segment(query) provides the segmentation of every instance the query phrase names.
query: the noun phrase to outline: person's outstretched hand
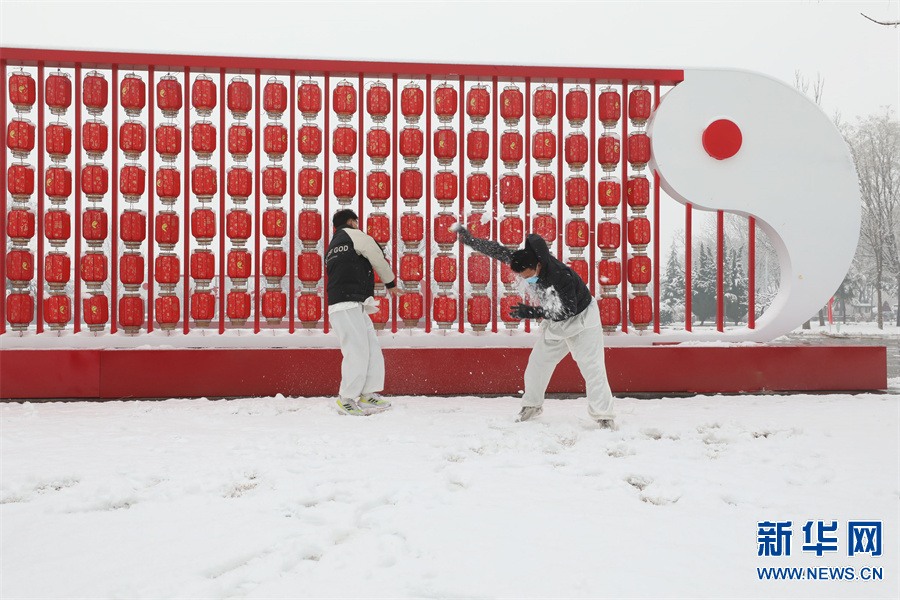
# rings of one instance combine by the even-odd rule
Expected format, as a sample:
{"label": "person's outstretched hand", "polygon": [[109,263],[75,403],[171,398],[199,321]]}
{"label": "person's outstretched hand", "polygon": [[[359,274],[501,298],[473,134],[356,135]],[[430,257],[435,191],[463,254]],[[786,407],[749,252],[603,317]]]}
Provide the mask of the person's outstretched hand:
{"label": "person's outstretched hand", "polygon": [[510,317],[514,319],[531,319],[544,318],[546,315],[543,308],[538,306],[533,306],[520,303],[511,309],[510,313]]}

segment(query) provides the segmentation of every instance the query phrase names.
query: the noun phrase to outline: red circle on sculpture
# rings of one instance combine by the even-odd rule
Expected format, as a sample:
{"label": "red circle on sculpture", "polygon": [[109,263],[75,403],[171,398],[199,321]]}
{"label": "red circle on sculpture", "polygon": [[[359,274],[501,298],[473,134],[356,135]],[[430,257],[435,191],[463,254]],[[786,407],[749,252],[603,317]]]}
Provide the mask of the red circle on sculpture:
{"label": "red circle on sculpture", "polygon": [[740,128],[732,121],[725,119],[719,119],[710,124],[703,133],[702,138],[703,147],[710,156],[718,160],[723,160],[733,156],[740,150],[742,143],[742,136]]}

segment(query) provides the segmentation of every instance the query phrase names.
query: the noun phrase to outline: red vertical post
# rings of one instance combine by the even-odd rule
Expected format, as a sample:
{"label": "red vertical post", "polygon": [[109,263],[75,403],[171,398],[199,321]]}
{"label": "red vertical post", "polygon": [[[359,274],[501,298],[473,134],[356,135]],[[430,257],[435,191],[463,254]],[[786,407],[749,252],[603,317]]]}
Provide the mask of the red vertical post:
{"label": "red vertical post", "polygon": [[[459,159],[459,181],[458,185],[459,195],[459,224],[465,224],[465,197],[466,193],[465,178],[465,89],[465,77],[461,75],[459,79],[459,92],[458,96],[459,108]],[[464,260],[465,256],[465,248],[463,244],[458,244],[459,250],[459,266],[458,270],[459,276],[459,332],[464,332],[466,317],[465,278],[466,265]]]}
{"label": "red vertical post", "polygon": [[685,327],[687,331],[692,331],[692,205],[688,202],[685,209]]}
{"label": "red vertical post", "polygon": [[358,141],[357,145],[358,151],[358,161],[359,179],[358,192],[359,196],[358,203],[358,216],[361,223],[364,218],[364,192],[366,185],[366,175],[364,169],[365,137],[364,136],[364,79],[361,73],[358,78],[358,92],[357,96],[358,102]]}
{"label": "red vertical post", "polygon": [[296,234],[297,218],[295,202],[296,190],[295,186],[297,177],[296,166],[296,139],[295,116],[297,109],[297,104],[295,100],[297,92],[296,77],[296,72],[292,70],[290,76],[290,91],[288,98],[290,115],[289,134],[289,150],[290,154],[289,165],[289,188],[290,192],[289,209],[289,252],[288,256],[289,280],[288,309],[289,333],[295,333],[295,263],[297,259],[295,254],[296,246]]}
{"label": "red vertical post", "polygon": [[596,206],[597,200],[596,196],[597,188],[596,174],[597,152],[596,124],[597,118],[597,106],[596,79],[590,79],[590,91],[591,97],[589,115],[590,128],[589,159],[589,197],[590,201],[589,216],[590,220],[589,233],[589,287],[591,295],[594,296],[596,289],[597,268],[596,259],[596,233],[597,223]]}
{"label": "red vertical post", "polygon": [[254,333],[260,333],[260,310],[261,302],[260,279],[261,249],[260,240],[261,208],[261,155],[263,151],[261,139],[260,80],[260,69],[255,69],[255,101],[254,105],[255,119],[255,172],[254,176],[255,186],[255,204],[254,227],[255,246],[254,255]]}
{"label": "red vertical post", "polygon": [[717,330],[721,333],[724,329],[724,263],[724,211],[717,211]]}
{"label": "red vertical post", "polygon": [[[4,334],[6,330],[6,260],[7,250],[6,227],[0,227],[0,334]],[[0,74],[2,74],[3,82],[0,86],[0,121],[3,125],[3,132],[7,130],[8,125],[6,107],[7,71],[6,60],[0,58]],[[0,189],[0,213],[5,224],[8,218],[6,193]],[[7,173],[7,150],[5,147],[0,154],[0,172]]]}
{"label": "red vertical post", "polygon": [[[493,241],[499,241],[498,230],[498,189],[499,185],[498,162],[498,125],[499,111],[498,88],[498,79],[496,75],[492,79],[492,132],[491,145],[492,167],[492,212],[492,237]],[[498,268],[497,261],[491,260],[492,300],[492,332],[496,333],[498,329],[497,316],[500,309],[497,280],[498,276]]]}
{"label": "red vertical post", "polygon": [[155,218],[154,205],[154,198],[156,175],[154,171],[155,155],[154,132],[156,99],[154,67],[150,66],[148,70],[148,99],[147,103],[148,111],[148,144],[149,148],[148,157],[148,211],[147,216],[148,238],[148,258],[147,262],[148,276],[147,282],[148,298],[147,313],[148,317],[147,328],[148,333],[153,331],[153,300],[154,290],[153,271],[155,232],[154,222]]}
{"label": "red vertical post", "polygon": [[[74,234],[75,254],[73,258],[73,290],[74,294],[72,311],[74,332],[80,333],[81,307],[81,289],[80,266],[82,248],[81,239],[81,216],[82,212],[81,195],[81,145],[75,147],[75,178],[74,193],[75,197],[73,218],[74,224]],[[80,124],[83,98],[82,77],[81,63],[76,63],[75,67],[74,98],[76,124]],[[114,154],[116,147],[114,143],[112,147]],[[39,132],[42,136],[46,132]]]}
{"label": "red vertical post", "polygon": [[622,137],[620,145],[620,157],[622,164],[621,199],[621,268],[622,272],[621,285],[621,322],[623,334],[628,332],[628,278],[627,274],[628,244],[627,230],[628,220],[628,207],[626,190],[628,177],[628,81],[624,80],[622,84]]}
{"label": "red vertical post", "polygon": [[[44,114],[45,110],[44,97],[44,61],[38,61],[36,86],[37,90],[37,133],[37,172],[36,176],[37,198],[36,224],[37,234],[37,251],[35,259],[37,279],[36,286],[36,333],[43,333],[44,247],[44,233],[43,229],[44,215],[44,195],[46,175],[44,169],[44,141],[45,137],[44,124]],[[79,138],[76,133],[75,148],[80,149]],[[75,130],[80,131],[80,125],[76,123]],[[8,84],[4,80],[3,87]],[[3,194],[7,192],[0,190]]]}
{"label": "red vertical post", "polygon": [[563,177],[564,173],[563,166],[564,161],[563,156],[563,127],[564,115],[563,92],[563,83],[561,78],[557,87],[558,91],[557,126],[557,192],[556,196],[557,208],[557,255],[560,261],[565,262],[563,247],[564,228],[563,223],[565,217],[564,213],[563,188]]}
{"label": "red vertical post", "polygon": [[[525,77],[525,108],[523,118],[525,124],[524,149],[525,175],[524,181],[525,229],[526,238],[531,231],[530,204],[531,206],[531,95],[531,77]],[[525,320],[525,331],[530,332],[531,320]]]}
{"label": "red vertical post", "polygon": [[[392,160],[392,175],[391,179],[392,187],[391,193],[392,205],[391,235],[392,239],[392,265],[395,275],[395,284],[398,280],[399,268],[397,258],[398,236],[398,182],[399,178],[398,169],[399,138],[398,131],[398,114],[400,107],[398,99],[398,73],[393,73],[392,78],[392,95],[391,99],[392,107],[392,122],[391,143],[393,147],[391,152]],[[397,301],[389,294],[392,304],[392,332],[397,333]]]}
{"label": "red vertical post", "polygon": [[111,212],[110,217],[111,235],[111,255],[109,259],[111,274],[110,280],[111,290],[109,301],[110,319],[110,333],[116,333],[117,329],[118,281],[118,205],[119,183],[118,157],[119,153],[118,138],[118,121],[121,98],[119,91],[118,65],[113,64],[111,82],[112,128],[113,141],[111,157],[112,161],[111,184]]}
{"label": "red vertical post", "polygon": [[190,261],[190,197],[192,190],[190,164],[190,154],[191,150],[190,137],[190,112],[191,108],[190,91],[190,67],[184,67],[184,83],[185,87],[184,100],[185,111],[184,120],[184,141],[183,146],[185,150],[184,164],[185,182],[184,189],[183,234],[184,238],[182,263],[183,269],[183,294],[182,298],[183,322],[183,333],[188,334],[190,330],[190,290],[189,285],[190,277],[189,269]]}
{"label": "red vertical post", "polygon": [[226,125],[226,92],[225,69],[221,67],[219,88],[220,100],[220,129],[219,133],[220,161],[219,202],[219,310],[219,333],[223,334],[225,330],[226,312],[226,287],[225,276],[227,262],[225,248],[226,227],[225,223],[226,211],[226,189],[227,174],[225,170],[225,157],[227,149]]}
{"label": "red vertical post", "polygon": [[[654,324],[654,333],[660,333],[660,321],[659,317],[660,307],[660,181],[658,172],[654,171],[654,197],[653,202],[654,226],[653,239],[654,247],[653,270],[654,308],[653,312]],[[656,80],[654,87],[654,110],[659,106],[660,84]]]}
{"label": "red vertical post", "polygon": [[431,228],[432,204],[431,190],[432,186],[431,175],[432,171],[431,138],[431,78],[429,74],[426,78],[425,101],[425,129],[424,135],[425,145],[425,209],[426,213],[425,220],[425,234],[424,238],[426,258],[425,273],[425,332],[430,334],[433,314],[432,301],[431,247],[432,243]]}
{"label": "red vertical post", "polygon": [[[324,160],[323,185],[324,204],[323,227],[323,237],[324,249],[326,252],[330,241],[330,204],[329,200],[331,175],[330,168],[331,137],[330,124],[330,74],[326,72],[324,76],[323,92],[324,102],[323,148]],[[327,270],[323,268],[323,286],[325,290],[323,301],[323,330],[326,335],[329,331],[329,317],[327,299],[327,285],[328,281]]]}
{"label": "red vertical post", "polygon": [[748,274],[748,327],[755,330],[755,285],[756,281],[755,266],[756,225],[754,217],[749,217],[749,233]]}

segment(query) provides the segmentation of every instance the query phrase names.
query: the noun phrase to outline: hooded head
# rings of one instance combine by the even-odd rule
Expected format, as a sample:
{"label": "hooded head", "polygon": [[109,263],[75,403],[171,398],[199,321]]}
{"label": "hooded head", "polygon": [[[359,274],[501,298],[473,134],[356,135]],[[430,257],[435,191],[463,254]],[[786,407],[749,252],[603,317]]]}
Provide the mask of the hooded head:
{"label": "hooded head", "polygon": [[513,253],[510,263],[511,270],[517,273],[521,273],[526,270],[532,270],[536,269],[538,262],[537,255],[529,249],[520,249]]}

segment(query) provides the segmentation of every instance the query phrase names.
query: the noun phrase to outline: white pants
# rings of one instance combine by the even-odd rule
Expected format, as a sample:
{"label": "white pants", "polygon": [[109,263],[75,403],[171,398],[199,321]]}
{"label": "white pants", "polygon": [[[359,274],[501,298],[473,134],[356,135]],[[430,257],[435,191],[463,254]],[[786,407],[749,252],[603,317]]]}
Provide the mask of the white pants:
{"label": "white pants", "polygon": [[557,323],[545,321],[541,326],[540,336],[530,355],[524,376],[524,393],[522,401],[523,406],[541,406],[549,382],[558,363],[570,352],[585,380],[589,416],[593,419],[613,419],[615,415],[613,397],[609,386],[605,367],[602,331],[597,303],[592,301],[590,307],[582,313],[565,321]]}
{"label": "white pants", "polygon": [[342,378],[339,393],[342,398],[356,400],[361,396],[381,391],[384,387],[385,371],[383,355],[370,317],[364,312],[362,303],[357,306],[329,314],[331,325],[338,336],[343,359],[341,369]]}

